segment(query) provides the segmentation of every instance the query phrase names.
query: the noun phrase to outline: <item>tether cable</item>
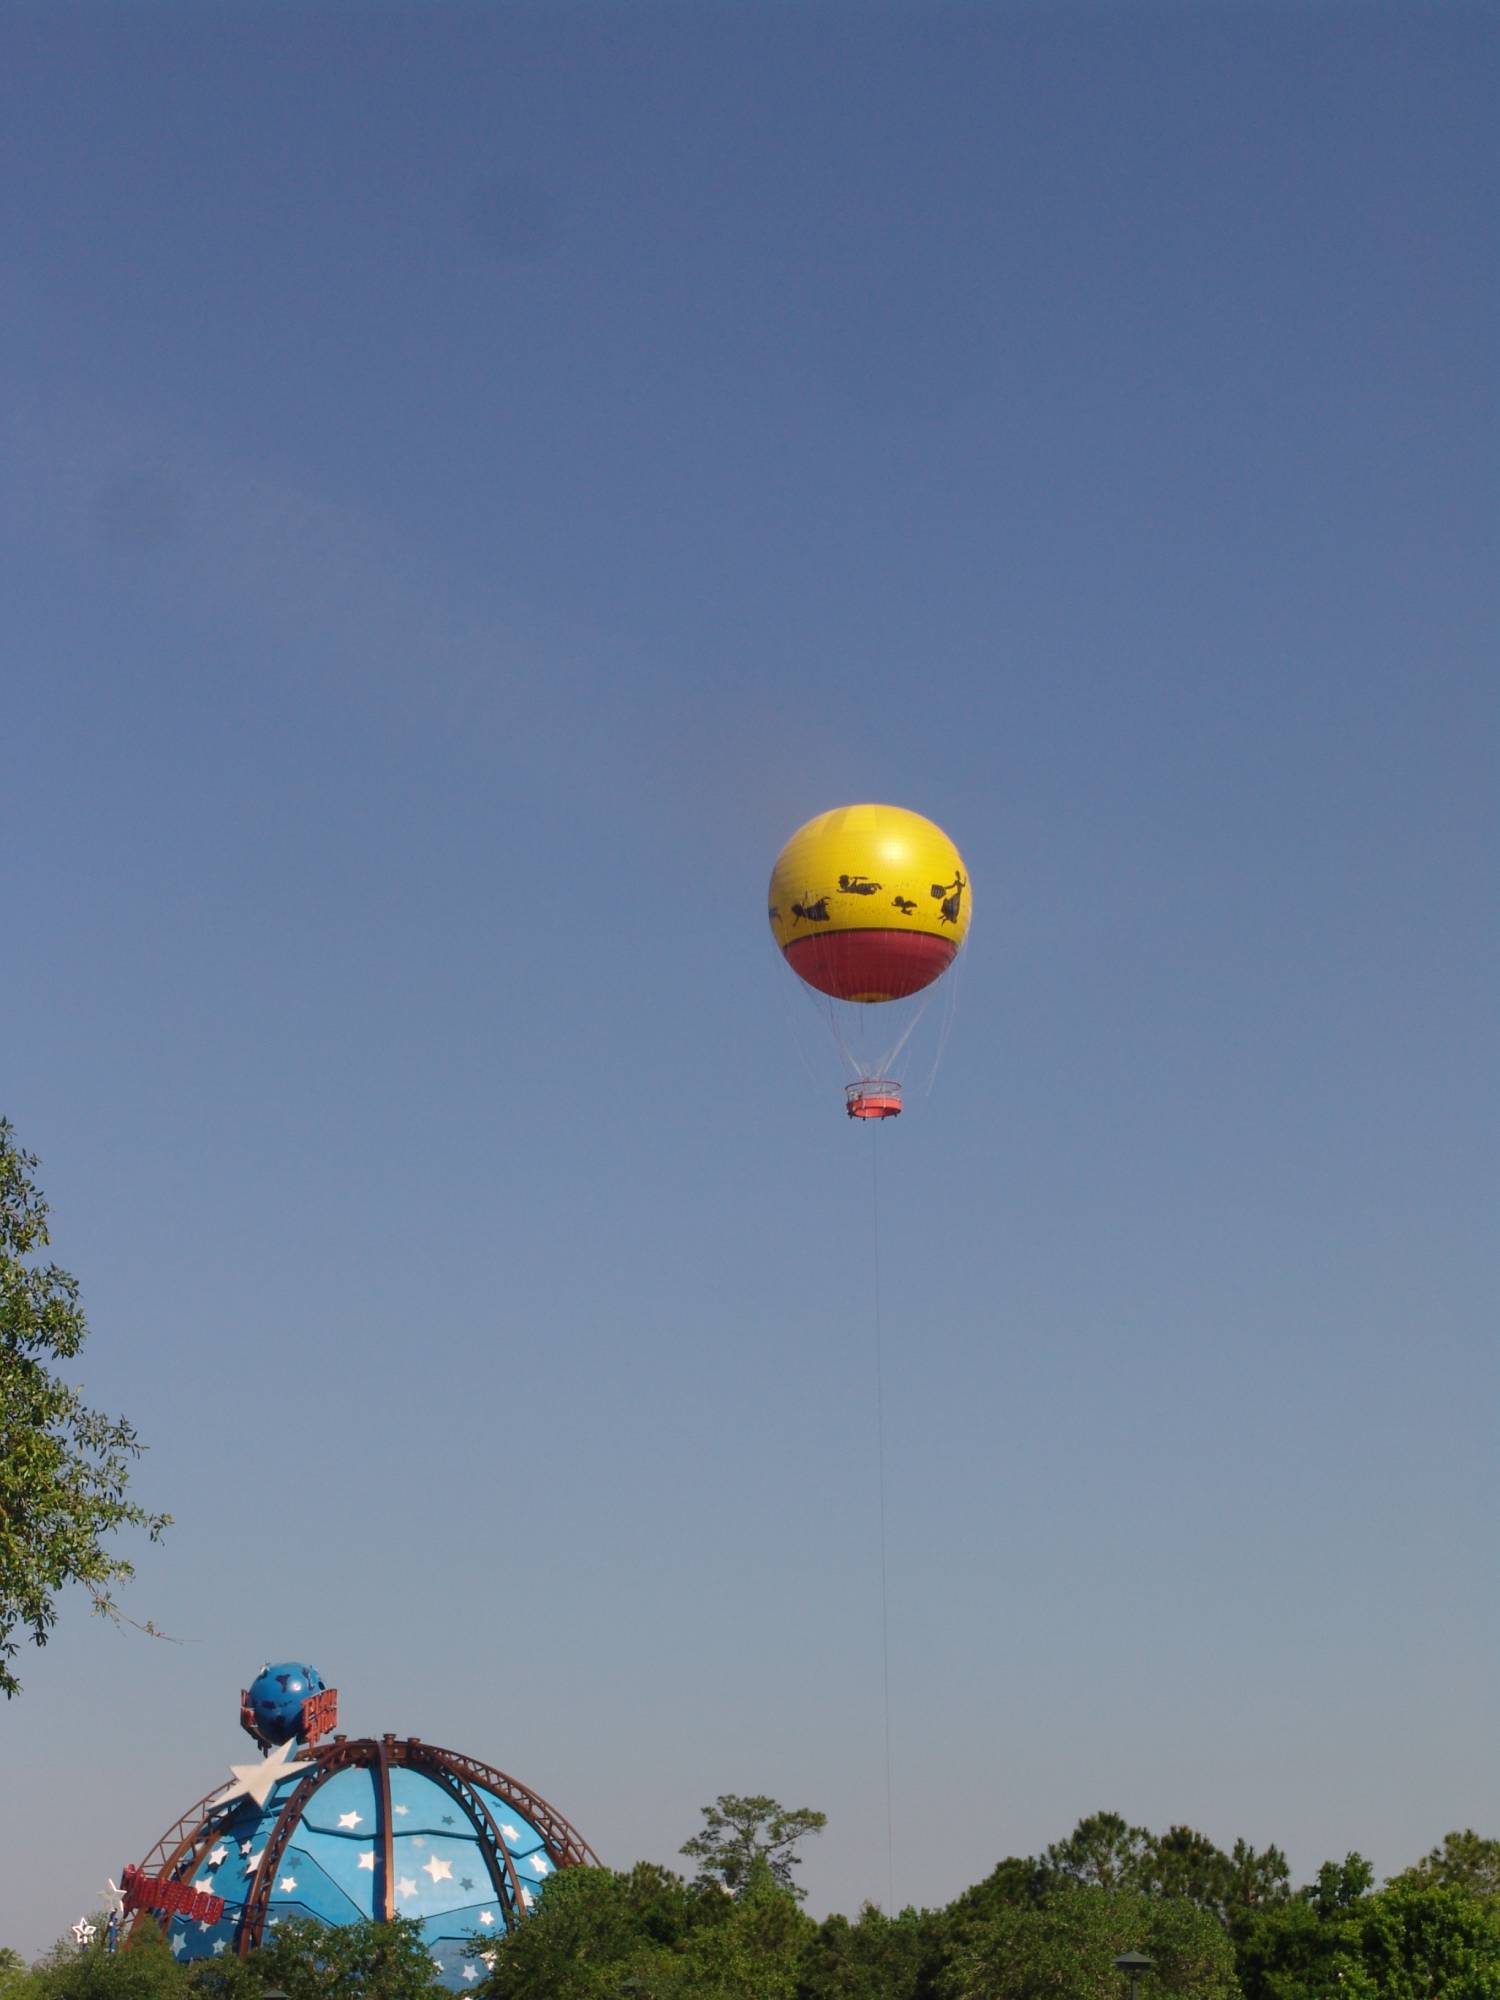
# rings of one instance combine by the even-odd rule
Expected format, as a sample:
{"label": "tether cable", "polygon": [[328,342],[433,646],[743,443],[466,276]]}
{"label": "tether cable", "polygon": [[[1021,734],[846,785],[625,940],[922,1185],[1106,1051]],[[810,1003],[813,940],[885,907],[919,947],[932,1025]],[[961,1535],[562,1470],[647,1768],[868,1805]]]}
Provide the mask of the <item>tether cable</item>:
{"label": "tether cable", "polygon": [[894,1876],[893,1787],[891,1733],[888,1578],[882,1325],[881,1320],[878,1146],[877,1133],[880,1120],[871,1120],[873,1276],[873,1335],[875,1378],[877,1469],[880,1558],[881,1641],[888,1878],[888,1917],[897,1916]]}

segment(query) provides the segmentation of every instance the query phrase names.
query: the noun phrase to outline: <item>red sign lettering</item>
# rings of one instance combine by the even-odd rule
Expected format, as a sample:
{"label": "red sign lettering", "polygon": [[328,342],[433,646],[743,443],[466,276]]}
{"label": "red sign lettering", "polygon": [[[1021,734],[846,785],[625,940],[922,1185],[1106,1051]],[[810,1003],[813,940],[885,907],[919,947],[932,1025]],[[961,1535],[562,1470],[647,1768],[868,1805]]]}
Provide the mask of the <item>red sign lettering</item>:
{"label": "red sign lettering", "polygon": [[337,1727],[337,1689],[325,1689],[306,1698],[300,1712],[297,1734],[300,1741],[309,1746],[315,1744],[319,1736],[329,1733]]}
{"label": "red sign lettering", "polygon": [[223,1898],[197,1889],[189,1882],[148,1876],[136,1866],[128,1865],[122,1874],[122,1894],[126,1914],[142,1909],[166,1916],[185,1914],[192,1920],[214,1924],[222,1917],[225,1906]]}

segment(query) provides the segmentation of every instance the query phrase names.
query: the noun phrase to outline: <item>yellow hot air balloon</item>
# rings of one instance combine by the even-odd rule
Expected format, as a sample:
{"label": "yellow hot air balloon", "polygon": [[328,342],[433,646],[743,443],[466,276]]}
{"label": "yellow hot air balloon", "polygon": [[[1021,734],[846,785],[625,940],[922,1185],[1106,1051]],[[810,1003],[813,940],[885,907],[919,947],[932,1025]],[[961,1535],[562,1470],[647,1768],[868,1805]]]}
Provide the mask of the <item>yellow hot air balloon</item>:
{"label": "yellow hot air balloon", "polygon": [[[950,967],[967,933],[972,907],[968,872],[954,843],[937,824],[906,808],[861,803],[824,812],[793,833],[772,869],[767,911],[773,935],[789,966],[806,985],[835,1003],[857,1009],[908,999],[930,987]],[[900,1085],[885,1075],[862,1074],[845,1090],[849,1116],[864,1119],[895,1116],[901,1108]],[[844,1049],[855,1068],[890,1066],[864,1064]]]}

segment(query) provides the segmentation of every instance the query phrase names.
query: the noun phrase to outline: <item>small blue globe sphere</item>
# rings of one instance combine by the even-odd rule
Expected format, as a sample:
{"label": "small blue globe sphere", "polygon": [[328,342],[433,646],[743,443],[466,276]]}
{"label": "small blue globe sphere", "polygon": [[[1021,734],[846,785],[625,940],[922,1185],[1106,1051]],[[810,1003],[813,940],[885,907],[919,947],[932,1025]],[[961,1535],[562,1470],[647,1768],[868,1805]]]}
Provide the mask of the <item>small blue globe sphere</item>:
{"label": "small blue globe sphere", "polygon": [[323,1691],[325,1683],[315,1668],[295,1661],[265,1665],[249,1686],[247,1699],[257,1732],[267,1744],[283,1745],[295,1736],[303,1704],[309,1696]]}

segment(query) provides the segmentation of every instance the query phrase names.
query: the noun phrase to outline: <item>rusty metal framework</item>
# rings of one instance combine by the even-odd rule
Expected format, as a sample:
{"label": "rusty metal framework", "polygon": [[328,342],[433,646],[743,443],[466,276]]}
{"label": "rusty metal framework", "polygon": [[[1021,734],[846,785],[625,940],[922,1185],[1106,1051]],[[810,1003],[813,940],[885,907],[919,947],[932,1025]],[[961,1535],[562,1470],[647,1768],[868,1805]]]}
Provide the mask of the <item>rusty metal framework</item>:
{"label": "rusty metal framework", "polygon": [[[333,1740],[304,1753],[310,1765],[279,1808],[235,1929],[235,1949],[241,1957],[260,1945],[280,1864],[315,1793],[339,1772],[358,1766],[374,1773],[383,1867],[380,1877],[383,1907],[374,1912],[388,1920],[394,1915],[392,1769],[410,1768],[440,1786],[463,1811],[483,1855],[492,1890],[509,1926],[524,1919],[529,1905],[511,1851],[482,1794],[488,1792],[536,1829],[552,1869],[600,1865],[597,1855],[556,1808],[519,1780],[474,1758],[424,1743],[420,1738],[387,1737]],[[207,1795],[160,1838],[142,1865],[147,1874],[188,1882],[236,1810],[235,1801],[214,1805],[218,1792]],[[165,1936],[172,1919],[140,1908],[124,1941],[126,1945],[148,1925]]]}

